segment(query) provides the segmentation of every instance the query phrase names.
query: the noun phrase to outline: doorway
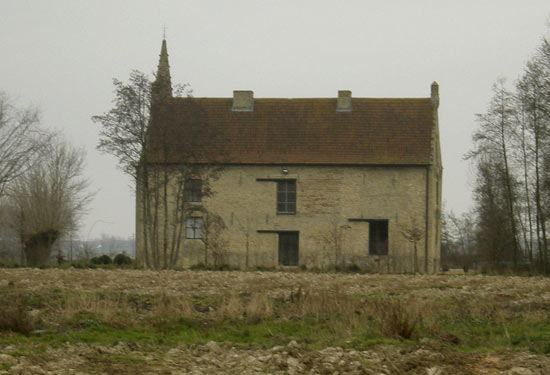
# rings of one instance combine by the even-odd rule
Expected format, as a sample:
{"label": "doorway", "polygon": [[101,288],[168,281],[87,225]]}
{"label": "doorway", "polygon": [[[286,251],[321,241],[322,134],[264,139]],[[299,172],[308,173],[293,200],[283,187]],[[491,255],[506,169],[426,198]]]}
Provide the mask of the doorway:
{"label": "doorway", "polygon": [[388,220],[369,220],[369,255],[388,255]]}
{"label": "doorway", "polygon": [[279,265],[286,266],[298,266],[299,256],[299,232],[285,232],[283,233],[279,233],[279,246],[278,253]]}

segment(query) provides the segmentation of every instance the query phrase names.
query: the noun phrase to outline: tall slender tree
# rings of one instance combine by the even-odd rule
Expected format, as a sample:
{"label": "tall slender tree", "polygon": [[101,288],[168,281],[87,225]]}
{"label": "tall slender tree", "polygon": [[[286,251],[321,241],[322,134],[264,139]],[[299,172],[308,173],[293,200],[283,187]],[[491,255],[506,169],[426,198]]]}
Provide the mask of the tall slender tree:
{"label": "tall slender tree", "polygon": [[[515,125],[515,106],[513,94],[505,88],[505,79],[501,78],[492,86],[493,95],[486,113],[477,115],[479,126],[473,137],[474,149],[470,155],[474,157],[483,157],[484,159],[480,166],[482,175],[489,176],[488,162],[494,162],[492,172],[496,173],[490,177],[495,177],[501,182],[504,189],[502,193],[507,214],[506,216],[511,233],[512,260],[515,268],[517,267],[520,249],[519,247],[516,212],[516,186],[511,164],[511,141]],[[480,195],[477,199],[482,199],[484,195]]]}
{"label": "tall slender tree", "polygon": [[[172,87],[166,43],[163,39],[157,71],[153,82],[142,72],[132,71],[128,84],[114,79],[115,95],[113,108],[104,114],[92,117],[94,121],[102,124],[101,137],[98,149],[117,157],[121,169],[133,178],[136,190],[136,208],[138,216],[136,228],[141,259],[146,267],[158,269],[173,268],[180,263],[181,254],[186,218],[192,215],[208,215],[205,206],[186,201],[185,196],[186,183],[191,180],[201,180],[201,194],[203,198],[211,196],[210,181],[216,178],[220,167],[195,161],[205,159],[195,142],[202,137],[187,136],[186,143],[178,146],[179,162],[170,162],[170,137],[165,127],[155,127],[154,124],[163,122],[163,106],[175,96],[191,95],[192,91],[188,84]],[[152,133],[156,142],[151,144]],[[149,160],[153,154],[155,161]]]}
{"label": "tall slender tree", "polygon": [[548,232],[550,209],[550,125],[550,43],[548,38],[543,38],[542,43],[527,63],[524,71],[515,86],[515,91],[509,91],[505,86],[505,80],[499,79],[493,87],[493,95],[486,112],[478,117],[479,129],[473,134],[474,150],[467,155],[476,162],[476,186],[475,193],[477,216],[477,245],[485,250],[491,259],[498,262],[508,258],[509,249],[511,249],[513,263],[516,268],[523,259],[528,260],[531,266],[538,266],[544,272],[550,272],[549,245]]}
{"label": "tall slender tree", "polygon": [[544,72],[544,64],[541,64],[541,55],[535,55],[533,59],[528,62],[525,72],[518,82],[517,87],[518,100],[522,111],[525,115],[526,129],[530,136],[531,140],[530,150],[533,170],[533,184],[535,209],[535,221],[537,245],[539,260],[545,272],[550,271],[548,264],[547,216],[544,208],[543,195],[543,180],[544,166],[543,159],[544,155],[548,150],[550,144],[549,135],[549,122],[548,114],[550,110],[550,101],[545,100],[543,93],[546,85],[550,85],[550,81],[546,82],[545,76],[550,76],[550,71]]}

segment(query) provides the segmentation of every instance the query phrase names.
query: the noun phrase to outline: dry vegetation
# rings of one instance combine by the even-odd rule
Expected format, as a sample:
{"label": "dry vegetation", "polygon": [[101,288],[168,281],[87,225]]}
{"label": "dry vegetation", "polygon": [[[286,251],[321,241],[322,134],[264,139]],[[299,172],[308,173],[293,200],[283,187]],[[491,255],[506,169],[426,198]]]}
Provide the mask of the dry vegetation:
{"label": "dry vegetation", "polygon": [[13,373],[69,373],[70,367],[83,373],[136,373],[136,369],[150,373],[253,373],[456,374],[506,373],[529,374],[550,374],[550,278],[494,277],[477,275],[413,276],[264,272],[152,271],[118,270],[0,269],[0,354],[0,372]]}

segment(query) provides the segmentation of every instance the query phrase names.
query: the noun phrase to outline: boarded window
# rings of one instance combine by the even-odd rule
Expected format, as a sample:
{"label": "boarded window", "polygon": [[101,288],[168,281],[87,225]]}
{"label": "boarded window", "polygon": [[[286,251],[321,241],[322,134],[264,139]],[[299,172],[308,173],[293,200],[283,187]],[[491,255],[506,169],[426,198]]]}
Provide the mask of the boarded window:
{"label": "boarded window", "polygon": [[203,223],[203,219],[199,217],[189,217],[187,218],[186,219],[186,238],[189,239],[201,239],[202,237]]}
{"label": "boarded window", "polygon": [[277,181],[277,214],[296,214],[296,180],[292,179],[286,179]]}
{"label": "boarded window", "polygon": [[202,181],[199,179],[186,179],[184,183],[184,202],[201,202],[202,194]]}
{"label": "boarded window", "polygon": [[388,255],[388,220],[369,220],[369,255]]}
{"label": "boarded window", "polygon": [[299,242],[299,233],[279,233],[279,265],[288,266],[298,266],[299,256],[298,250]]}

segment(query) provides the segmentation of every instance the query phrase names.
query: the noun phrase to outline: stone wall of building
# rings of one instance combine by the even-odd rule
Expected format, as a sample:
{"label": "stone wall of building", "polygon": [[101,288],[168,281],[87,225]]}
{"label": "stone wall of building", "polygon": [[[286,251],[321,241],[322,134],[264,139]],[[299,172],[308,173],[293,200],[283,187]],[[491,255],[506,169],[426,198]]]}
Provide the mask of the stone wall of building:
{"label": "stone wall of building", "polygon": [[[217,179],[210,182],[213,194],[197,206],[220,216],[227,227],[221,234],[224,242],[225,258],[229,264],[240,268],[253,267],[279,267],[279,232],[299,232],[299,265],[309,268],[329,268],[335,265],[348,266],[354,265],[372,272],[414,272],[414,242],[407,240],[403,234],[407,229],[418,228],[423,234],[417,244],[417,271],[423,272],[427,263],[429,272],[437,271],[439,257],[437,212],[438,208],[437,175],[432,168],[423,167],[343,166],[288,166],[285,174],[281,166],[241,166],[225,166]],[[277,199],[276,188],[278,179],[295,179],[297,188],[296,215],[277,215]],[[369,255],[369,220],[388,220],[388,255]],[[180,250],[180,266],[185,267],[204,262],[204,243],[198,239],[185,239]],[[142,240],[138,230],[138,256]],[[427,172],[429,203],[426,205]],[[429,259],[425,263],[426,249]],[[430,214],[426,220],[426,208]],[[213,262],[209,253],[208,261]],[[196,215],[203,215],[198,210]]]}

